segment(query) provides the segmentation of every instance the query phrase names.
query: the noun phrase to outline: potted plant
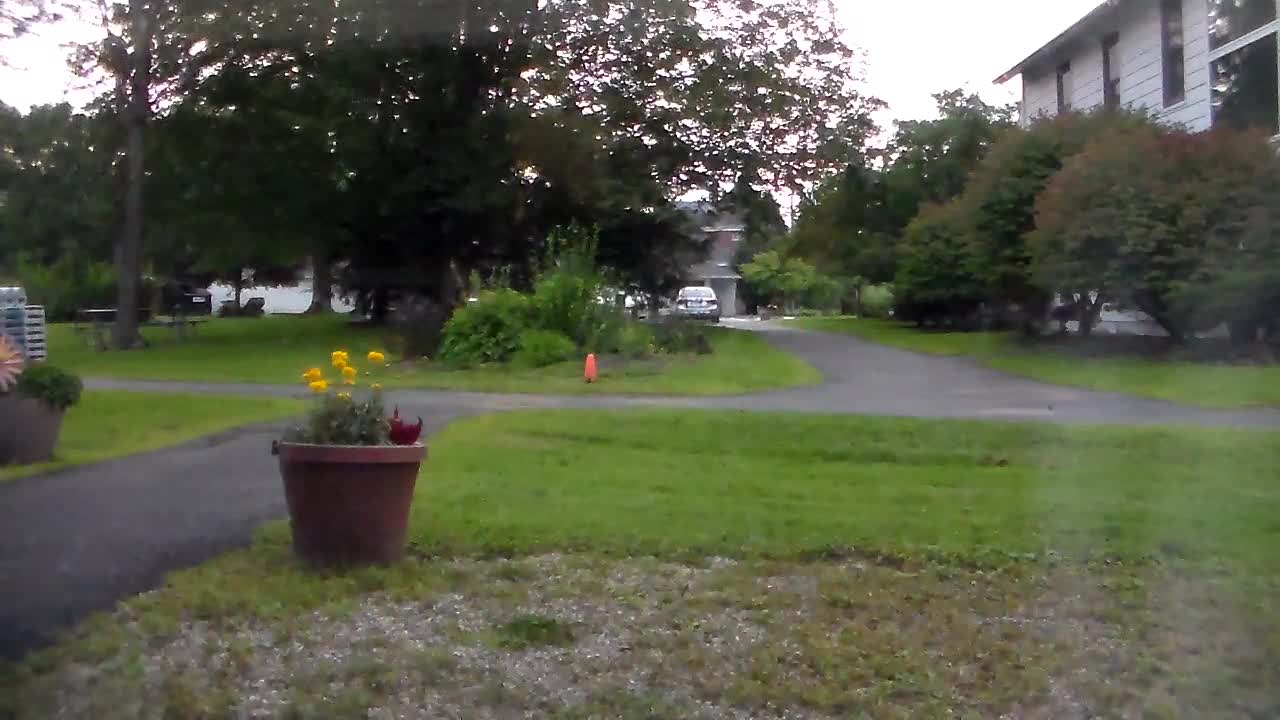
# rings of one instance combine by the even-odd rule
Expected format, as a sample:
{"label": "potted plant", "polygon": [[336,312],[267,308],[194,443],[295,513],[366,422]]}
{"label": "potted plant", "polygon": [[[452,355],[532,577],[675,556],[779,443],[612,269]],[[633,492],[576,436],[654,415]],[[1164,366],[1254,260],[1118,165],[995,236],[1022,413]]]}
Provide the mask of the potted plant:
{"label": "potted plant", "polygon": [[0,424],[0,465],[14,463],[25,464],[50,460],[56,447],[65,411],[79,401],[83,385],[78,377],[57,367],[43,363],[25,364],[20,353],[4,338],[0,336],[0,417],[6,420]]}
{"label": "potted plant", "polygon": [[[299,558],[319,566],[383,564],[393,563],[403,556],[410,508],[425,446],[418,441],[423,426],[420,417],[415,425],[402,422],[397,410],[388,418],[379,383],[359,388],[360,370],[350,362],[348,352],[339,349],[330,356],[337,380],[331,382],[320,368],[309,369],[302,377],[317,398],[304,423],[287,431],[282,441],[273,443],[273,453],[278,455],[291,524],[293,546]],[[384,354],[374,351],[365,356],[371,368],[385,367]]]}

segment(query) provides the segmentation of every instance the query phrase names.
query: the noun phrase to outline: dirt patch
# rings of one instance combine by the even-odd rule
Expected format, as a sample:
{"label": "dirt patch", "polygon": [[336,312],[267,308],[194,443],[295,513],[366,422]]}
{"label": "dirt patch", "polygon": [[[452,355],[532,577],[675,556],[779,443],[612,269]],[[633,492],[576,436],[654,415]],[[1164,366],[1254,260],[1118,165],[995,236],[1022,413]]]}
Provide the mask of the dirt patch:
{"label": "dirt patch", "polygon": [[989,572],[940,566],[901,568],[859,560],[798,563],[743,563],[717,558],[693,565],[640,558],[620,561],[577,555],[548,555],[517,560],[441,562],[461,581],[453,590],[418,599],[373,593],[342,612],[316,613],[269,625],[246,619],[213,626],[188,620],[162,638],[130,620],[123,648],[100,662],[49,668],[23,687],[20,706],[28,717],[80,718],[167,717],[574,718],[690,718],[981,717],[1056,718],[1176,716],[1197,707],[1211,715],[1250,717],[1276,708],[1276,655],[1254,636],[1264,629],[1236,619],[1224,593],[1169,573],[1146,577],[1076,568]]}

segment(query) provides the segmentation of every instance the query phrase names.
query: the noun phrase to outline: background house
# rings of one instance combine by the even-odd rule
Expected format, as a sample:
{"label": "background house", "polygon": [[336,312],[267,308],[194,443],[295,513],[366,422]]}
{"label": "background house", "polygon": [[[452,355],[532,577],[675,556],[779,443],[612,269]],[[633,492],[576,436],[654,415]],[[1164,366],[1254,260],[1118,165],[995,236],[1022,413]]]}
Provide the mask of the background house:
{"label": "background house", "polygon": [[722,316],[729,317],[741,314],[743,310],[739,297],[738,286],[742,278],[735,270],[736,257],[746,231],[746,225],[740,215],[734,212],[717,210],[713,204],[705,202],[683,202],[678,205],[688,218],[695,232],[703,234],[708,240],[706,258],[690,266],[687,272],[690,284],[710,287],[715,292],[720,304]]}
{"label": "background house", "polygon": [[997,79],[998,84],[1022,77],[1022,123],[1068,110],[1089,110],[1103,106],[1142,109],[1153,111],[1160,119],[1198,132],[1216,126],[1262,128],[1280,137],[1280,14],[1277,0],[1109,0]]}

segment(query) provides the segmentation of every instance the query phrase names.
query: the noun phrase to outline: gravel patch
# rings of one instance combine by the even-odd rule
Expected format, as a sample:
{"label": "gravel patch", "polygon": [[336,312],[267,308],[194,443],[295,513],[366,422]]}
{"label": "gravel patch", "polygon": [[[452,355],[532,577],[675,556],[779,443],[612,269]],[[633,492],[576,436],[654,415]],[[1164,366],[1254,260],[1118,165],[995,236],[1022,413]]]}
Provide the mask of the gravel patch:
{"label": "gravel patch", "polygon": [[719,557],[688,565],[647,558],[611,560],[590,556],[551,554],[515,560],[432,561],[435,570],[459,579],[455,587],[409,600],[390,592],[355,597],[352,605],[269,624],[249,617],[210,622],[187,620],[162,637],[146,634],[135,620],[125,623],[130,639],[116,654],[93,664],[66,664],[27,688],[31,718],[198,717],[273,718],[705,718],[709,719],[961,716],[1024,718],[1080,718],[1158,708],[1162,697],[1150,680],[1133,674],[1151,660],[1135,649],[1133,628],[1117,625],[1098,610],[1106,602],[1081,575],[1054,579],[992,573],[940,573],[859,563],[744,563]]}

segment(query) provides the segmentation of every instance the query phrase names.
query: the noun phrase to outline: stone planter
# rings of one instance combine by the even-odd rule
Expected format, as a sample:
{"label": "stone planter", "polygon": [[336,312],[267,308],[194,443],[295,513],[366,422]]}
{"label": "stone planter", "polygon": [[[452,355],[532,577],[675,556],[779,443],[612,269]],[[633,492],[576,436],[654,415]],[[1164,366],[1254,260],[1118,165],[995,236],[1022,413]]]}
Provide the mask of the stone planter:
{"label": "stone planter", "polygon": [[423,444],[403,446],[329,446],[280,442],[273,444],[272,452],[278,456],[289,511],[294,551],[306,562],[319,566],[389,564],[403,558],[409,513],[420,465],[427,451]]}
{"label": "stone planter", "polygon": [[24,396],[15,391],[0,396],[0,418],[5,419],[0,424],[0,465],[11,464],[25,464],[48,461],[52,458],[60,432],[64,411],[58,410],[41,400]]}

